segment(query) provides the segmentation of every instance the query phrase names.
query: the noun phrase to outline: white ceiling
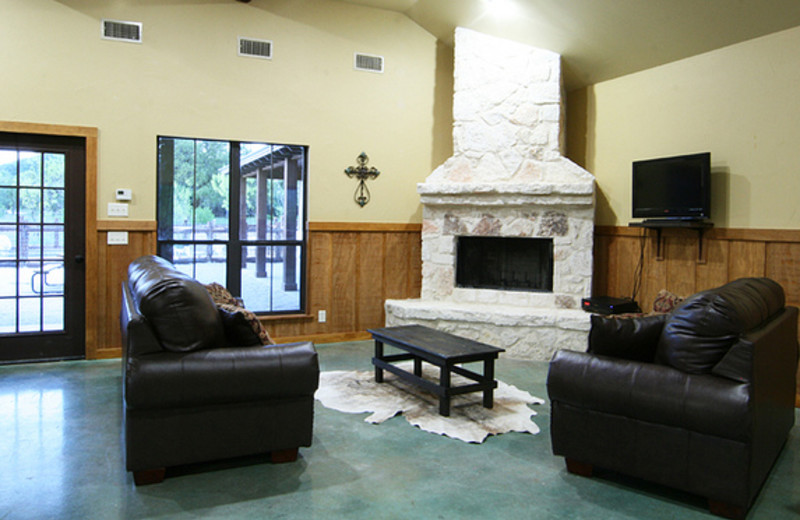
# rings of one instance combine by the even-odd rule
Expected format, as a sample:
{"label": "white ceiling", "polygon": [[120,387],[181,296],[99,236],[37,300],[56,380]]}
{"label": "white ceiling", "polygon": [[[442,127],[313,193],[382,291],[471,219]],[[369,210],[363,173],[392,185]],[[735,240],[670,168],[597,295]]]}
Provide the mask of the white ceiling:
{"label": "white ceiling", "polygon": [[[567,89],[571,90],[800,25],[800,0],[338,0],[403,13],[439,39],[452,45],[455,26],[460,26],[554,51],[562,55]],[[504,15],[492,7],[493,2],[511,4],[511,13]]]}

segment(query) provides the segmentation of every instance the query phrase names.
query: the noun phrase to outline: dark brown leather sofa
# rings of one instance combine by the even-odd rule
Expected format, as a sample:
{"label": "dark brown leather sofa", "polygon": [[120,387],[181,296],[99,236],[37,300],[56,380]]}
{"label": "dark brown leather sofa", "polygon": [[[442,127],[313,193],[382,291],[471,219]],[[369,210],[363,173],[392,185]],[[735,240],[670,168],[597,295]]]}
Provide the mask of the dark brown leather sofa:
{"label": "dark brown leather sofa", "polygon": [[623,319],[593,316],[588,352],[558,351],[550,363],[547,385],[552,404],[551,435],[553,454],[565,456],[568,471],[590,477],[595,466],[677,488],[708,498],[711,513],[732,518],[745,517],[778,456],[795,422],[794,399],[798,355],[797,332],[798,308],[785,306],[783,289],[768,278],[746,278],[692,296],[669,314]]}
{"label": "dark brown leather sofa", "polygon": [[312,441],[314,394],[318,386],[319,370],[317,354],[312,342],[277,345],[230,345],[217,308],[203,285],[178,271],[166,260],[152,255],[136,259],[128,268],[128,281],[124,284],[120,319],[124,348],[123,371],[123,405],[126,465],[137,485],[162,481],[167,467],[269,452],[274,463],[296,460],[299,447],[309,447]]}

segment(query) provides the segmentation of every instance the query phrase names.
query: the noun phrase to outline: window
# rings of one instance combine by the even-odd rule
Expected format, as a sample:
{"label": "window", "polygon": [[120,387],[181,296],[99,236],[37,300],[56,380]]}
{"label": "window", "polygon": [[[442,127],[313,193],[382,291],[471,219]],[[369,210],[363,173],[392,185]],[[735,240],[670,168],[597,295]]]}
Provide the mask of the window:
{"label": "window", "polygon": [[204,283],[218,282],[243,299],[247,308],[258,313],[291,313],[304,312],[306,245],[306,171],[308,150],[305,146],[163,137],[158,137],[158,254],[174,263],[178,269]]}

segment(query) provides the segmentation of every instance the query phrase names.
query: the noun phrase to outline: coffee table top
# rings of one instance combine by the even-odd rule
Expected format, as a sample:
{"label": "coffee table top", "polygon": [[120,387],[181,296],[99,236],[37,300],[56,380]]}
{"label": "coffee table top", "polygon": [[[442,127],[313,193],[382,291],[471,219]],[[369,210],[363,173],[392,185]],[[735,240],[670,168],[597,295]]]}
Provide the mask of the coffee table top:
{"label": "coffee table top", "polygon": [[417,325],[407,325],[403,326],[374,329],[368,329],[374,338],[392,344],[399,344],[410,351],[422,350],[429,354],[451,362],[466,362],[472,360],[481,360],[490,357],[496,357],[506,349],[496,347],[423,326]]}

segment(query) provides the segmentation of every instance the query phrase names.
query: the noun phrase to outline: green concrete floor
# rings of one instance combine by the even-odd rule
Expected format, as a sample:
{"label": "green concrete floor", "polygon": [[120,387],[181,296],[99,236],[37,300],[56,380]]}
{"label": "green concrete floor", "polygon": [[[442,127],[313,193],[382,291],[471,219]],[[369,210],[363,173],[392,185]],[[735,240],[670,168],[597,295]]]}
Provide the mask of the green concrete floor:
{"label": "green concrete floor", "polygon": [[[512,433],[489,438],[485,443],[476,446],[418,430],[399,416],[377,426],[362,421],[366,414],[349,415],[316,406],[314,446],[303,449],[296,463],[274,465],[258,458],[195,466],[169,472],[164,483],[136,488],[122,462],[120,360],[4,366],[0,368],[0,519],[226,518],[369,519],[559,519],[676,519],[713,518],[698,497],[608,473],[589,479],[566,474],[562,459],[551,455],[549,435],[549,405],[535,406],[540,435]],[[755,519],[799,518],[800,508],[800,426],[796,426],[748,518]],[[497,365],[498,378],[546,399],[546,364],[500,358]],[[318,345],[322,370],[370,369],[371,342]]]}

